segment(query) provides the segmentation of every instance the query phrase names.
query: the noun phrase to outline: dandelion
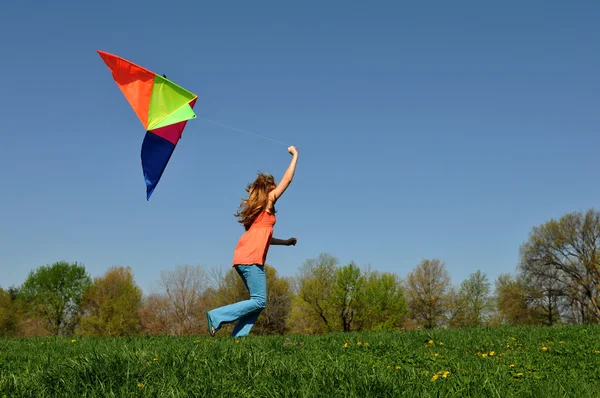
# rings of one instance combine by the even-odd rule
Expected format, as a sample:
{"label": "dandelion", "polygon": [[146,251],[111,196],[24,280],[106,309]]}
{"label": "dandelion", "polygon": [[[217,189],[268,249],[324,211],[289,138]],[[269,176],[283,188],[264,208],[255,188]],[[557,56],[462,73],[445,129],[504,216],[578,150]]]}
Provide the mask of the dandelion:
{"label": "dandelion", "polygon": [[435,352],[434,357],[438,357],[439,355],[440,354],[436,353]]}
{"label": "dandelion", "polygon": [[347,342],[345,343],[344,344],[344,348],[348,348],[349,344]]}
{"label": "dandelion", "polygon": [[519,373],[518,372],[516,376],[519,377],[524,375],[522,374],[524,373],[520,372]]}
{"label": "dandelion", "polygon": [[386,367],[389,369],[392,367],[389,365]]}
{"label": "dandelion", "polygon": [[486,353],[485,353],[481,355],[483,358],[487,358],[488,354]]}
{"label": "dandelion", "polygon": [[599,352],[600,354],[600,351],[596,349],[595,351],[594,349],[594,353],[598,354]]}
{"label": "dandelion", "polygon": [[443,342],[439,342],[439,345],[444,345],[444,343]]}
{"label": "dandelion", "polygon": [[155,356],[154,361],[158,361],[158,358],[156,357]]}
{"label": "dandelion", "polygon": [[437,374],[433,375],[433,376],[431,380],[434,381],[438,379],[439,376],[440,375]]}
{"label": "dandelion", "polygon": [[72,343],[74,343],[78,340],[72,339],[74,340],[71,340]]}
{"label": "dandelion", "polygon": [[509,366],[510,368],[514,368],[516,366],[514,364],[510,364]]}
{"label": "dandelion", "polygon": [[434,341],[433,340],[429,340],[428,343],[429,344],[434,344]]}
{"label": "dandelion", "polygon": [[143,383],[139,383],[136,385],[140,388],[143,388],[144,386],[144,384]]}
{"label": "dandelion", "polygon": [[236,340],[235,343],[239,343],[240,341],[241,340]]}
{"label": "dandelion", "polygon": [[449,371],[445,371],[442,376],[442,377],[447,378],[450,374],[450,372]]}
{"label": "dandelion", "polygon": [[489,354],[490,356],[494,356],[495,355],[495,351],[491,351]]}
{"label": "dandelion", "polygon": [[545,346],[544,345],[541,349],[544,351],[547,351],[549,349]]}
{"label": "dandelion", "polygon": [[397,370],[399,370],[401,367],[397,365],[395,368]]}
{"label": "dandelion", "polygon": [[560,341],[560,344],[565,344],[565,342],[564,341]]}
{"label": "dandelion", "polygon": [[365,348],[366,347],[370,347],[370,344],[368,343],[364,343]]}
{"label": "dandelion", "polygon": [[362,345],[362,342],[358,341],[357,344],[358,345]]}

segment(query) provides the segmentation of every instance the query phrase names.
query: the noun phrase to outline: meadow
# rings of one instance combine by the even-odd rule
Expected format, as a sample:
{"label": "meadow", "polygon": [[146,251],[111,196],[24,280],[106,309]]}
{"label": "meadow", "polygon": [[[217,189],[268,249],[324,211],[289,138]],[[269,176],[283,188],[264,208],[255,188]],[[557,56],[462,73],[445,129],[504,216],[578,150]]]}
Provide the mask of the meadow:
{"label": "meadow", "polygon": [[504,397],[585,397],[600,396],[600,330],[597,326],[464,328],[459,330],[443,329],[385,332],[339,333],[316,336],[252,336],[237,340],[225,335],[216,337],[198,336],[171,337],[163,336],[112,338],[49,337],[0,339],[0,397],[190,397],[194,396],[279,397]]}

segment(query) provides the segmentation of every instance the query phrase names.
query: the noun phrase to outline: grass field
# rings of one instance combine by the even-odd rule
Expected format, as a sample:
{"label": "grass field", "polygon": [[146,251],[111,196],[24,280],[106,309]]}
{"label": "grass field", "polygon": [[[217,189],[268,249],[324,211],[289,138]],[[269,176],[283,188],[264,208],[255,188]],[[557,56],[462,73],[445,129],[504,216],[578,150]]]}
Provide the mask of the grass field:
{"label": "grass field", "polygon": [[333,334],[318,337],[300,336],[251,336],[237,341],[225,335],[216,338],[202,337],[142,337],[117,339],[101,338],[41,338],[0,340],[0,397],[84,397],[107,396],[188,397],[192,396],[229,397],[383,397],[387,396],[452,397],[585,397],[600,396],[600,327],[538,327]]}

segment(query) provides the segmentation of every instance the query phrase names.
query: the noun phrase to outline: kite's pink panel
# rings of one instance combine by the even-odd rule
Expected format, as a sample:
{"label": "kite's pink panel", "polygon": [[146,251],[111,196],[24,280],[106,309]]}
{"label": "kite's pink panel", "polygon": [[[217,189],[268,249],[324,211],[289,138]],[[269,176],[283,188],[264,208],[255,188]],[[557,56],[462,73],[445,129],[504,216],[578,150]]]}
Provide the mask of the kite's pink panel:
{"label": "kite's pink panel", "polygon": [[[181,136],[181,134],[186,125],[187,120],[175,124],[162,127],[157,129],[151,130],[152,133],[165,139],[175,145],[177,144]],[[196,102],[197,98],[196,98],[189,103],[189,104],[192,109]]]}

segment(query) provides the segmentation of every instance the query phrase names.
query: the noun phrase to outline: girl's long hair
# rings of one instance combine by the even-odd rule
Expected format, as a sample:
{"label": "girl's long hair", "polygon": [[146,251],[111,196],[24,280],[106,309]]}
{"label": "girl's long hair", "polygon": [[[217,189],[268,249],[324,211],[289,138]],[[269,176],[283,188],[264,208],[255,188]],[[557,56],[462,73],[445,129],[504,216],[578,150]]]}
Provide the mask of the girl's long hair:
{"label": "girl's long hair", "polygon": [[268,193],[277,187],[273,176],[267,173],[261,173],[259,172],[257,177],[253,183],[247,185],[246,190],[248,193],[248,197],[243,199],[235,216],[239,218],[238,222],[244,225],[246,231],[248,230],[256,218],[266,207],[268,203]]}

